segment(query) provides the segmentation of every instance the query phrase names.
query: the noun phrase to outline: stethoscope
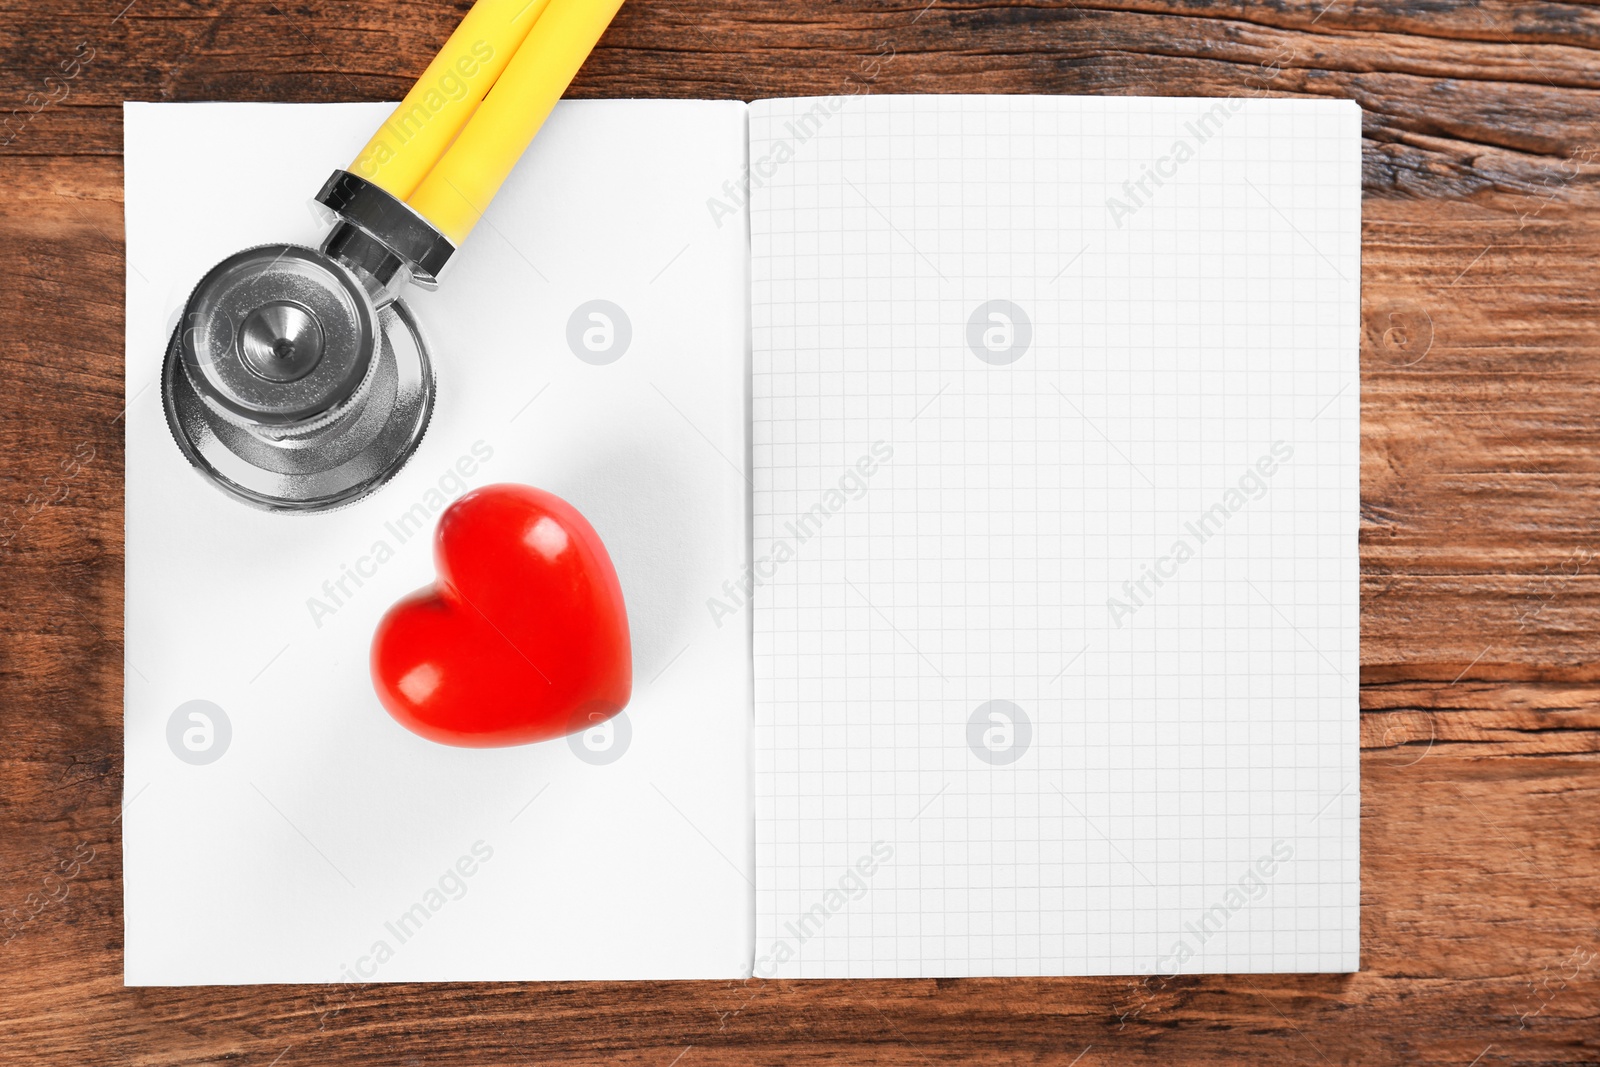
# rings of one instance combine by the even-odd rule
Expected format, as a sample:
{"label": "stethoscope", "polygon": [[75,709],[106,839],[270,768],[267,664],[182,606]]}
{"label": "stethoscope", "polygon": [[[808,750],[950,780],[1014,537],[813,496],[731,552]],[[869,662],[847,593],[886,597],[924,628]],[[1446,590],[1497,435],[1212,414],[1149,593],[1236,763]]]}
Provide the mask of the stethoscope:
{"label": "stethoscope", "polygon": [[417,448],[428,426],[435,393],[433,363],[421,328],[401,295],[409,284],[431,290],[621,5],[622,0],[478,0],[410,92],[347,169],[335,170],[314,198],[332,224],[320,248],[274,243],[240,251],[212,267],[190,294],[167,348],[162,377],[166,418],[180,450],[214,484],[249,504],[273,510],[313,511],[355,502],[393,477]]}

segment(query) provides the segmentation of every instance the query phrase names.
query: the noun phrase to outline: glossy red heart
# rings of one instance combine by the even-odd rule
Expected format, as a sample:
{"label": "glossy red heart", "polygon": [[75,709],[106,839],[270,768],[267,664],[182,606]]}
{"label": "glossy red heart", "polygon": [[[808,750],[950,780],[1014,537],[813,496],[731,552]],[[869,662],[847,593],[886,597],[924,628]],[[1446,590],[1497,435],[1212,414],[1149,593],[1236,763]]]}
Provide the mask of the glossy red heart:
{"label": "glossy red heart", "polygon": [[371,673],[379,699],[394,718],[417,735],[445,744],[475,747],[505,746],[542,741],[585,729],[620,712],[631,695],[631,647],[623,597],[614,566],[597,532],[575,508],[555,495],[527,486],[499,483],[470,491],[445,510],[435,530],[436,583],[396,603],[379,623],[372,646]]}

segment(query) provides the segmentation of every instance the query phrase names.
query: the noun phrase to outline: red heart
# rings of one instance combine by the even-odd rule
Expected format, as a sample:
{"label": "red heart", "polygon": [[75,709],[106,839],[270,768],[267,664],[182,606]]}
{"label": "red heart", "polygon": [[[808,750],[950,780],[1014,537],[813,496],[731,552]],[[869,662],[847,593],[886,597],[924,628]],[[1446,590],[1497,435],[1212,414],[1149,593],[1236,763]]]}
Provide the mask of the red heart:
{"label": "red heart", "polygon": [[598,534],[576,509],[555,495],[525,485],[497,484],[470,491],[445,510],[435,532],[436,583],[401,600],[388,611],[376,629],[371,654],[372,679],[381,702],[398,722],[425,738],[450,745],[488,747],[537,742],[585,729],[618,713],[631,695],[631,647],[624,603],[615,569]]}

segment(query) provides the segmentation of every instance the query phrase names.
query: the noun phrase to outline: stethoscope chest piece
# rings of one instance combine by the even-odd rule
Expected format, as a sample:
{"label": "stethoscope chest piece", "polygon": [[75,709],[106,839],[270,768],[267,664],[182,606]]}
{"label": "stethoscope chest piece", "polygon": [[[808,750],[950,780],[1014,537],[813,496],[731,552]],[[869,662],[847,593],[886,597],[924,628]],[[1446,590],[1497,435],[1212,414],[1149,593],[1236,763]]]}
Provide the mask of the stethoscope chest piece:
{"label": "stethoscope chest piece", "polygon": [[424,338],[400,295],[409,285],[431,290],[617,11],[623,0],[478,0],[424,74],[346,170],[335,170],[315,196],[333,224],[318,248],[282,243],[247,249],[213,266],[192,292],[167,345],[162,374],[165,417],[181,452],[209,481],[235,497],[271,511],[315,511],[354,502],[392,477],[415,451],[430,421],[435,380]]}
{"label": "stethoscope chest piece", "polygon": [[169,343],[162,372],[167,422],[183,454],[218,486],[249,503],[272,510],[320,510],[352,502],[384,483],[404,465],[427,429],[434,395],[434,377],[424,339],[412,314],[392,290],[418,275],[396,259],[376,275],[367,268],[380,245],[345,221],[330,236],[330,244],[366,254],[364,260],[292,244],[265,245],[236,253],[210,269],[191,294]]}

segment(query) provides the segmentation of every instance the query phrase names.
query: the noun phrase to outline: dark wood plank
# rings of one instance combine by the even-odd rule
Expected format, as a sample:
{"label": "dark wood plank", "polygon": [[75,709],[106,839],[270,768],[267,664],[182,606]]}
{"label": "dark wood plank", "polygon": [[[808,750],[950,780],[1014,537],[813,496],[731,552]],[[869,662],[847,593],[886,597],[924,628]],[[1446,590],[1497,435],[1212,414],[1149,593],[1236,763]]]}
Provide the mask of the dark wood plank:
{"label": "dark wood plank", "polygon": [[[268,1063],[944,1063],[981,1058],[996,1063],[1600,1063],[1600,665],[1600,336],[1600,8],[1585,3],[1157,2],[1104,3],[631,0],[571,91],[576,96],[754,97],[838,92],[1273,93],[1356,98],[1365,110],[1363,425],[1363,971],[1355,975],[1132,979],[477,985],[168,990],[121,987],[122,353],[121,100],[376,100],[399,96],[468,6],[464,2],[196,0],[5,0],[0,15],[0,117],[35,93],[58,96],[0,148],[0,372],[0,604],[0,914],[38,914],[0,933],[0,1056],[17,1062]],[[75,77],[62,81],[62,61],[93,51]]]}

